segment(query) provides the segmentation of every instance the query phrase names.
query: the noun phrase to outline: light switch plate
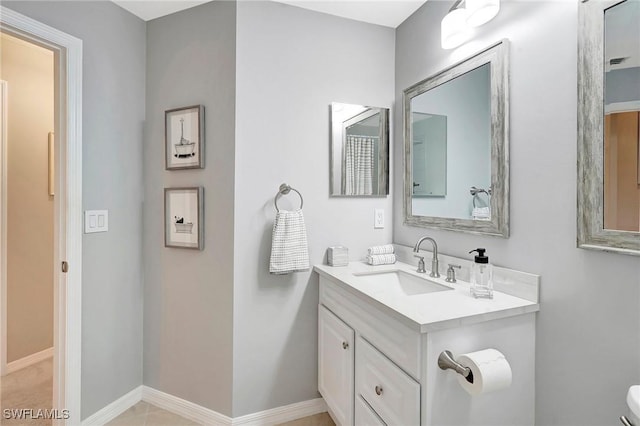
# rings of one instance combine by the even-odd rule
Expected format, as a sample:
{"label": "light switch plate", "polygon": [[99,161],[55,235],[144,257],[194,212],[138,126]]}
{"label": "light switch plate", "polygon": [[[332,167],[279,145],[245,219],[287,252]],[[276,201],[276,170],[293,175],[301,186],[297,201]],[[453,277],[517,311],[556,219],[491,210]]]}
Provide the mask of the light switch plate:
{"label": "light switch plate", "polygon": [[89,233],[108,232],[108,210],[86,210],[85,213],[85,233]]}
{"label": "light switch plate", "polygon": [[384,228],[385,224],[384,209],[374,209],[374,228],[376,229],[380,229]]}

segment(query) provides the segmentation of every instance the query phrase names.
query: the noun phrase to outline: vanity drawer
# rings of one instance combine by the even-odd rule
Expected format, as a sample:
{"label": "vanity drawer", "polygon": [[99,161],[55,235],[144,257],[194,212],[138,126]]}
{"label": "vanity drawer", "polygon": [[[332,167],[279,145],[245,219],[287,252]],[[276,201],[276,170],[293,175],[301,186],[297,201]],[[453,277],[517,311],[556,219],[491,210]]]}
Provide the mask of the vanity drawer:
{"label": "vanity drawer", "polygon": [[356,342],[356,394],[361,396],[375,411],[386,424],[407,426],[420,424],[420,385],[359,335]]}
{"label": "vanity drawer", "polygon": [[355,425],[358,426],[386,426],[386,425],[364,400],[361,396],[356,397],[355,416]]}

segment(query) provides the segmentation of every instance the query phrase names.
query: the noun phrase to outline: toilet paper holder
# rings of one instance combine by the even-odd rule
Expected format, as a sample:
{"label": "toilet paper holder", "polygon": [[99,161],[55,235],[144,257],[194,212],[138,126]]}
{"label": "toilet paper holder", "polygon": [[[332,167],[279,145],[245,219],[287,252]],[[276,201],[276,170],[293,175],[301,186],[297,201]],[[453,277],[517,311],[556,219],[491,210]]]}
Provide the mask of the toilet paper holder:
{"label": "toilet paper holder", "polygon": [[438,366],[443,370],[451,369],[466,378],[467,382],[473,383],[473,374],[470,368],[462,365],[454,360],[452,352],[446,350],[441,352],[438,358]]}

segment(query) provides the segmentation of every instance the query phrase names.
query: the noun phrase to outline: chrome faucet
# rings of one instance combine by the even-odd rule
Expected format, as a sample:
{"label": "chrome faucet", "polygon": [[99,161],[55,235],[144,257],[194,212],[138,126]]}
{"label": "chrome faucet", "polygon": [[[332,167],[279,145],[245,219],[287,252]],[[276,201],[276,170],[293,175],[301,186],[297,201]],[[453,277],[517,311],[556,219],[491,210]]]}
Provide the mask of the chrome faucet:
{"label": "chrome faucet", "polygon": [[[438,249],[436,241],[430,237],[423,237],[418,240],[413,250],[415,253],[419,253],[420,246],[423,241],[427,240],[431,242],[433,247],[433,253],[431,270],[430,277],[440,278],[440,275],[438,271],[439,267],[438,256]],[[420,258],[417,272],[421,273],[425,273],[426,271],[424,267],[424,260],[422,256],[416,255],[414,256]]]}

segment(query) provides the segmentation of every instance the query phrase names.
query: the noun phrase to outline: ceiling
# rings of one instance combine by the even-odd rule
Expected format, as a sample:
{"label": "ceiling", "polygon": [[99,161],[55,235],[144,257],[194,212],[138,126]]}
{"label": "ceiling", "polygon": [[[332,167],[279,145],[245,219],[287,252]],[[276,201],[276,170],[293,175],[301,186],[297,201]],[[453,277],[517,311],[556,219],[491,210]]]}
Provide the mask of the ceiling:
{"label": "ceiling", "polygon": [[[260,0],[264,1],[274,1],[350,19],[395,28],[420,7],[427,0]],[[150,20],[196,6],[213,0],[111,0],[115,3],[146,21]]]}

